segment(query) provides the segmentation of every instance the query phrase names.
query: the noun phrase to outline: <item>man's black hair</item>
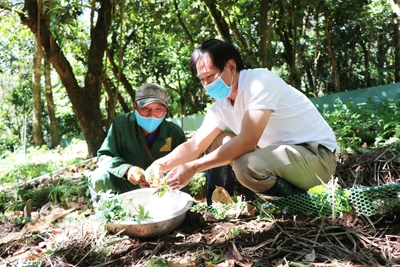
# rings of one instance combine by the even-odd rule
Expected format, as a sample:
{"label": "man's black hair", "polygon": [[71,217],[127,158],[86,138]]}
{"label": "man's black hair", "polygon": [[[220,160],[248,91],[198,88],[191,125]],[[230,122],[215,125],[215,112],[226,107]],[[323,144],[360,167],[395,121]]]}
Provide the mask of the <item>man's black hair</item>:
{"label": "man's black hair", "polygon": [[198,61],[205,53],[209,53],[210,56],[213,62],[215,67],[216,67],[221,71],[223,71],[225,64],[226,66],[227,61],[231,59],[235,61],[236,65],[236,71],[238,72],[244,69],[244,64],[241,56],[237,49],[231,44],[220,40],[214,39],[210,39],[197,46],[193,52],[190,59],[190,69],[193,74],[197,75],[196,65]]}

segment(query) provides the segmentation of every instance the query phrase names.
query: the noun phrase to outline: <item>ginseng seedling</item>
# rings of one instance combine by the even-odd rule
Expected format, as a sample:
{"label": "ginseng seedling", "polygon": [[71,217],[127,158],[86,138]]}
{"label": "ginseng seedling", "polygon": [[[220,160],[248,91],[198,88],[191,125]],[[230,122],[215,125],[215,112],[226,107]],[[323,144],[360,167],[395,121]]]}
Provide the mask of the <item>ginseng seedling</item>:
{"label": "ginseng seedling", "polygon": [[155,194],[156,194],[160,197],[164,196],[167,191],[167,181],[168,180],[164,179],[163,185],[157,189],[154,193]]}
{"label": "ginseng seedling", "polygon": [[[151,187],[158,187],[158,189],[153,193],[156,194],[160,197],[164,196],[167,190],[167,181],[166,179],[161,179],[160,177],[155,175],[152,169],[146,174],[146,178],[150,184]],[[162,180],[163,180],[162,186],[161,183]]]}

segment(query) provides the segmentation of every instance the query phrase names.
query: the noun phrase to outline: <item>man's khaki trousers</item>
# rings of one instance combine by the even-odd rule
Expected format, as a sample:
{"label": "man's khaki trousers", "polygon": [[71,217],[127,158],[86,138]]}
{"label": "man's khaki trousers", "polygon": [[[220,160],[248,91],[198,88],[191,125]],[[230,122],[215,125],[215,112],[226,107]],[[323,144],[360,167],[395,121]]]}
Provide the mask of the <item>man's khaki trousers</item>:
{"label": "man's khaki trousers", "polygon": [[[281,177],[301,189],[307,190],[312,187],[329,181],[336,168],[336,157],[334,152],[332,152],[324,146],[317,143],[304,143],[293,145],[271,145],[245,154],[236,159],[231,162],[236,177],[240,183],[254,192],[261,193],[268,190],[274,185],[277,176]],[[214,141],[207,151],[209,153],[236,136],[232,133],[222,132]]]}

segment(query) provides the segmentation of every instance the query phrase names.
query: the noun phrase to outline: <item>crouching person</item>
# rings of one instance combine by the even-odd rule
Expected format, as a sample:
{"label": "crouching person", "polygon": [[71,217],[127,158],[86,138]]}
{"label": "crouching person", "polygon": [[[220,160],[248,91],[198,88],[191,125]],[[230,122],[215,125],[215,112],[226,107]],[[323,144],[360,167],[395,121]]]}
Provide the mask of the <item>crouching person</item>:
{"label": "crouching person", "polygon": [[[302,193],[312,187],[329,181],[336,168],[336,152],[340,151],[333,131],[310,100],[298,90],[285,83],[280,77],[266,69],[245,69],[241,56],[232,44],[218,40],[212,39],[199,45],[192,54],[190,64],[193,74],[198,76],[206,92],[216,100],[207,113],[202,124],[191,139],[182,144],[171,153],[155,161],[149,168],[161,172],[169,171],[166,177],[170,187],[178,189],[186,185],[195,173],[231,165],[237,180],[243,185],[259,195],[282,196]],[[233,133],[223,132],[229,128]],[[209,149],[205,156],[199,157]],[[211,174],[210,180],[214,180]]]}
{"label": "crouching person", "polygon": [[168,109],[168,98],[166,90],[158,84],[149,83],[140,87],[136,93],[135,101],[133,105],[135,111],[117,116],[114,120],[102,145],[98,152],[98,167],[89,178],[89,188],[92,196],[92,200],[96,200],[96,194],[100,192],[106,192],[110,190],[113,193],[118,194],[141,188],[149,187],[144,176],[144,170],[151,165],[153,161],[168,154],[180,144],[186,141],[185,133],[179,126],[164,119]]}

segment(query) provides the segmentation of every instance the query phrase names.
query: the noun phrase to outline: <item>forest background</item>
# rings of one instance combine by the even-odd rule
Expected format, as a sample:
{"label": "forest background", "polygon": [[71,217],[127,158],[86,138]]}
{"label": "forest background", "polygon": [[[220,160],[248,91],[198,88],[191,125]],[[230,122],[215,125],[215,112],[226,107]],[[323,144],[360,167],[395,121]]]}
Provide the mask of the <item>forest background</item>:
{"label": "forest background", "polygon": [[278,1],[274,0],[196,0],[149,1],[145,0],[80,0],[58,1],[44,0],[0,1],[0,155],[21,148],[24,140],[24,122],[27,126],[26,134],[28,145],[57,147],[62,139],[83,135],[88,146],[88,156],[94,156],[104,139],[108,128],[116,115],[131,111],[136,88],[147,82],[157,82],[168,90],[171,107],[169,117],[179,117],[204,113],[212,99],[206,95],[197,77],[189,72],[189,59],[192,51],[201,42],[210,38],[218,38],[233,43],[240,51],[244,58],[246,66],[252,68],[267,68],[280,75],[284,80],[310,97],[392,83],[400,81],[400,9],[398,0],[317,1],[303,0]]}

